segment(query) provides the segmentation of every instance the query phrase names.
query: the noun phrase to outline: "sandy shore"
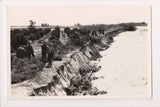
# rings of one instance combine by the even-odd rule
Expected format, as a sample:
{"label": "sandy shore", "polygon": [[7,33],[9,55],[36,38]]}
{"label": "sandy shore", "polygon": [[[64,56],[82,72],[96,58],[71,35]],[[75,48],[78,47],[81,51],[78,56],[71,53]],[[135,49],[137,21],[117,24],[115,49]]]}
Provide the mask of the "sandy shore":
{"label": "sandy shore", "polygon": [[112,43],[110,48],[106,50],[101,52],[102,57],[103,56],[100,60],[100,65],[102,66],[102,70],[101,70],[94,75],[100,77],[102,78],[93,81],[93,86],[96,86],[99,90],[103,90],[108,91],[108,94],[102,96],[104,96],[110,98],[150,98],[151,96],[151,79],[150,60],[149,43],[150,37],[148,34],[147,28],[145,27],[140,27],[134,32],[125,32],[114,38],[114,42]]}

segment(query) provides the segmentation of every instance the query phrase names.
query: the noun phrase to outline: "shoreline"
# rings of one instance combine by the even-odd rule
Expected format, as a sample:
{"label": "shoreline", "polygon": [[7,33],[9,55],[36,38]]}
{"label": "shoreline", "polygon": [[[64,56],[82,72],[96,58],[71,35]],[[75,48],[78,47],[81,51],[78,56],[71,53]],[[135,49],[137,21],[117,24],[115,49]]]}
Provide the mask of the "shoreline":
{"label": "shoreline", "polygon": [[151,56],[149,55],[148,51],[148,47],[146,47],[147,41],[148,41],[148,37],[146,27],[140,27],[134,32],[126,32],[119,34],[119,36],[115,38],[115,43],[112,44],[111,48],[105,51],[102,51],[101,53],[103,57],[100,61],[100,65],[101,65],[103,69],[96,73],[95,76],[99,77],[103,76],[103,78],[101,78],[95,81],[93,81],[93,85],[97,87],[98,87],[99,90],[108,90],[108,95],[105,96],[108,98],[150,98],[151,96],[151,90],[150,69],[146,66],[150,66],[149,59],[147,58]]}

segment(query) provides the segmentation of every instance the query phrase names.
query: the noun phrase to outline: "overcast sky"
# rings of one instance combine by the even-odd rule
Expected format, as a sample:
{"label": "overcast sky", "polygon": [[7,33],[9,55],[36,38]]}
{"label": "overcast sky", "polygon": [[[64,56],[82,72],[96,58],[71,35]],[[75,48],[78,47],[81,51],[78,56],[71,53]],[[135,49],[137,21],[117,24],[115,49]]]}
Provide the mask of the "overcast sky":
{"label": "overcast sky", "polygon": [[29,20],[32,20],[36,22],[36,25],[40,25],[43,23],[47,23],[50,25],[73,25],[77,23],[79,23],[83,25],[90,24],[114,24],[124,22],[122,23],[129,22],[141,22],[143,21],[148,22],[149,19],[150,21],[150,7],[144,6],[97,6],[89,6],[91,7],[83,6],[78,6],[80,7],[74,6],[55,6],[53,7],[49,6],[44,7],[40,6],[35,7],[23,7],[21,6],[17,7],[9,6],[11,7],[7,7],[7,23],[12,26],[18,26],[27,25],[29,24]]}

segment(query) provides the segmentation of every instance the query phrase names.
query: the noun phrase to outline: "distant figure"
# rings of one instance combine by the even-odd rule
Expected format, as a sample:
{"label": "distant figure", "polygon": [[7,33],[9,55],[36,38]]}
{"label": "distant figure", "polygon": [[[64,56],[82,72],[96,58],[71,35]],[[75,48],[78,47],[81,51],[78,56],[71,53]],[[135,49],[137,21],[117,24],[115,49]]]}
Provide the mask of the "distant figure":
{"label": "distant figure", "polygon": [[46,62],[47,49],[47,46],[45,41],[44,40],[42,47],[41,45],[42,55],[42,61],[45,62]]}
{"label": "distant figure", "polygon": [[31,56],[34,57],[36,57],[34,55],[34,51],[32,46],[31,45],[29,41],[26,48],[27,55],[30,60]]}
{"label": "distant figure", "polygon": [[97,36],[97,34],[95,30],[93,30],[91,34],[94,36]]}
{"label": "distant figure", "polygon": [[54,55],[54,49],[52,43],[50,43],[48,47],[48,64],[47,68],[53,67],[52,66],[52,62]]}
{"label": "distant figure", "polygon": [[100,35],[101,33],[101,26],[98,31],[99,31]]}
{"label": "distant figure", "polygon": [[99,33],[102,34],[104,34],[104,30],[101,26],[99,29]]}
{"label": "distant figure", "polygon": [[102,26],[101,30],[101,34],[104,34],[104,30]]}

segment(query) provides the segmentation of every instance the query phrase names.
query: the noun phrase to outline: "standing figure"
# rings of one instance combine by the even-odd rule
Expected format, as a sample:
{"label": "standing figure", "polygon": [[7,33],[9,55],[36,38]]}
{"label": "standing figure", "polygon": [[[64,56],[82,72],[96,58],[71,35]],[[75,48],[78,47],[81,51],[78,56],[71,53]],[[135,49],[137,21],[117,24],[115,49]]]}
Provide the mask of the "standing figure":
{"label": "standing figure", "polygon": [[100,26],[99,31],[100,34],[104,34],[104,30],[102,26],[101,28]]}
{"label": "standing figure", "polygon": [[52,43],[50,43],[48,47],[48,63],[47,68],[53,67],[52,66],[52,62],[54,55],[54,49]]}
{"label": "standing figure", "polygon": [[104,28],[102,26],[101,30],[101,34],[104,34]]}
{"label": "standing figure", "polygon": [[93,29],[92,34],[94,37],[98,35],[97,34],[95,30],[94,31]]}
{"label": "standing figure", "polygon": [[30,43],[29,41],[26,48],[27,55],[30,60],[31,56],[34,58],[35,56],[34,57],[34,52],[33,48]]}
{"label": "standing figure", "polygon": [[99,33],[101,34],[101,26],[99,29]]}
{"label": "standing figure", "polygon": [[45,62],[46,62],[47,49],[47,46],[45,41],[44,40],[42,47],[41,45],[42,55],[42,61]]}

